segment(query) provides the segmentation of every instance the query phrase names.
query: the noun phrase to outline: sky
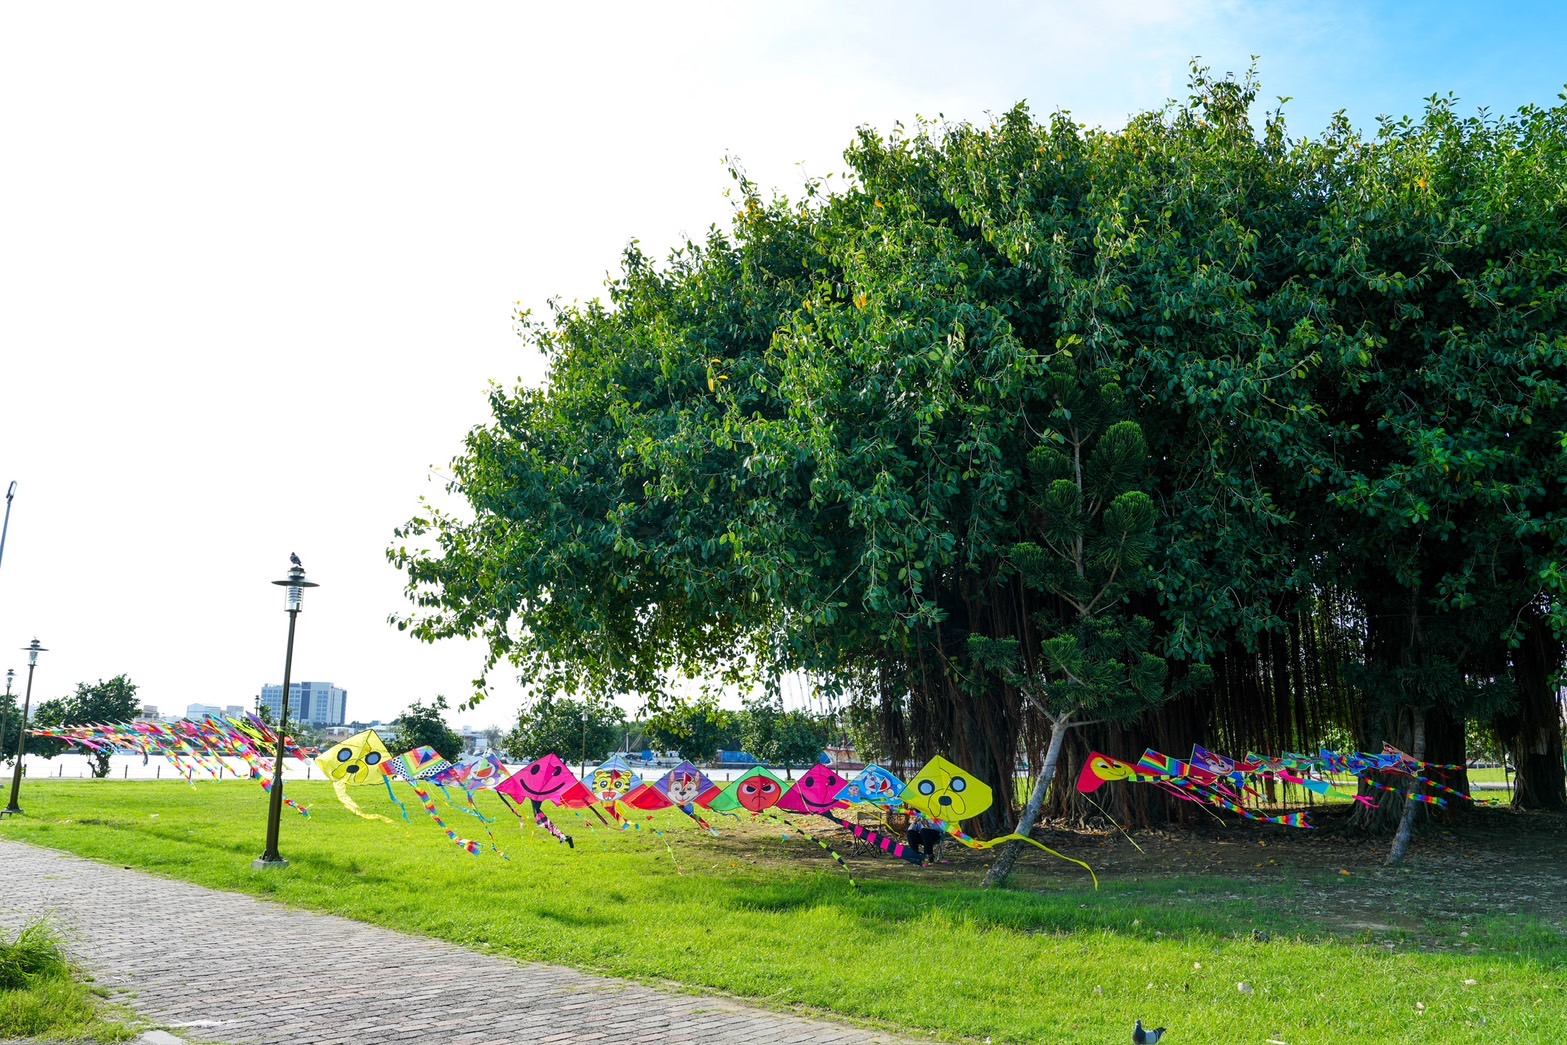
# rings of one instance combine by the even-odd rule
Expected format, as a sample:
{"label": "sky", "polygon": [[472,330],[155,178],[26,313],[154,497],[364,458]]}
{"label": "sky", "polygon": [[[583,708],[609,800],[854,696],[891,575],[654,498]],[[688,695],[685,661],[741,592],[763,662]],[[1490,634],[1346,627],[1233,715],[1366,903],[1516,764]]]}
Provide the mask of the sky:
{"label": "sky", "polygon": [[[386,623],[405,607],[402,577],[384,559],[394,529],[435,496],[467,430],[487,420],[487,388],[544,381],[544,365],[515,335],[513,311],[596,296],[630,239],[657,256],[729,217],[727,155],[761,185],[794,195],[805,178],[842,170],[841,153],[859,125],[885,130],[921,116],[980,121],[1025,99],[1039,117],[1059,110],[1106,128],[1184,94],[1189,60],[1240,73],[1256,58],[1265,98],[1285,96],[1292,135],[1317,134],[1339,109],[1364,128],[1381,115],[1417,114],[1428,95],[1457,93],[1464,111],[1555,104],[1567,77],[1567,6],[1545,3],[1288,3],[1200,0],[828,4],[795,0],[747,4],[100,3],[0,4],[0,491],[17,481],[0,572],[0,664],[26,681],[26,642],[41,639],[34,703],[124,672],[165,714],[193,703],[250,704],[263,684],[281,681],[287,625],[279,579],[297,551],[314,581],[298,623],[293,679],[331,681],[347,689],[350,719],[391,718],[415,699],[466,699],[484,656],[475,643],[419,644]],[[451,720],[479,727],[513,722],[527,687],[502,670],[486,703]]]}

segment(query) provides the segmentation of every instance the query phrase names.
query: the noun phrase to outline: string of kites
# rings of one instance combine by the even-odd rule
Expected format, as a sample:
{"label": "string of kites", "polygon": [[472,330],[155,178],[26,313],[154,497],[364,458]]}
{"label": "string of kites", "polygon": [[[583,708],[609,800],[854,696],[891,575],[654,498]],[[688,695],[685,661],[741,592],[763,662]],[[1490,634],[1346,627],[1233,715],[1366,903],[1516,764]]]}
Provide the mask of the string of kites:
{"label": "string of kites", "polygon": [[[478,857],[485,845],[460,836],[441,816],[430,788],[441,791],[450,807],[478,819],[489,838],[489,848],[507,860],[474,796],[491,790],[522,825],[530,820],[560,843],[575,848],[575,841],[545,812],[546,803],[624,830],[640,830],[656,811],[675,809],[705,832],[718,835],[708,816],[771,818],[820,846],[848,872],[848,866],[832,845],[782,814],[819,817],[883,853],[921,867],[929,860],[884,823],[887,816],[917,814],[946,837],[971,849],[985,849],[1020,841],[1085,869],[1099,886],[1091,867],[1019,833],[981,840],[963,832],[960,823],[984,813],[993,803],[992,787],[943,757],[932,758],[907,784],[885,768],[872,764],[848,780],[826,765],[815,765],[790,785],[759,765],[721,787],[687,760],[647,783],[618,755],[602,763],[582,781],[552,752],[511,772],[493,753],[469,755],[453,763],[426,745],[394,756],[374,730],[365,730],[319,753],[285,739],[285,754],[303,762],[312,758],[331,782],[341,804],[358,818],[391,823],[390,818],[361,809],[347,789],[380,783],[406,822],[410,813],[392,785],[399,781],[413,790],[425,812],[453,844]],[[1325,777],[1346,773],[1380,790],[1441,807],[1448,799],[1420,792],[1421,785],[1464,800],[1471,797],[1429,778],[1427,771],[1462,768],[1423,762],[1388,745],[1381,754],[1256,755],[1234,760],[1196,745],[1188,762],[1149,749],[1136,764],[1091,752],[1076,787],[1086,795],[1115,780],[1154,785],[1181,799],[1218,807],[1250,821],[1310,829],[1307,813],[1268,814],[1256,808],[1270,779],[1374,806],[1372,797],[1345,790]],[[163,756],[193,784],[198,772],[217,779],[229,757],[242,759],[265,792],[273,785],[266,763],[276,750],[276,732],[255,715],[240,719],[74,726],[29,732],[92,750],[124,749]],[[882,831],[842,817],[849,810],[878,812]],[[1404,789],[1370,778],[1388,772],[1410,778]],[[285,796],[285,804],[307,818],[310,810]],[[671,852],[667,837],[649,823]],[[460,788],[462,805],[451,793]]]}

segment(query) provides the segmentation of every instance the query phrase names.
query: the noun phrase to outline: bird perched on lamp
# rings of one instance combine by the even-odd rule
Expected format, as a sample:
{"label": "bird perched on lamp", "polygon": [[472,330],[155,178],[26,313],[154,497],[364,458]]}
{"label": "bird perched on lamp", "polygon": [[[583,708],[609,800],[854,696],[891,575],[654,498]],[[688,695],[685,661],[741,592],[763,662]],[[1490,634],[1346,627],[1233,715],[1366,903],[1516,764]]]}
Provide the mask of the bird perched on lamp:
{"label": "bird perched on lamp", "polygon": [[1157,1045],[1165,1035],[1167,1029],[1163,1027],[1149,1030],[1144,1028],[1139,1018],[1135,1023],[1132,1039],[1134,1045]]}
{"label": "bird perched on lamp", "polygon": [[302,562],[296,553],[291,552],[290,557],[290,561],[292,565],[302,568]]}

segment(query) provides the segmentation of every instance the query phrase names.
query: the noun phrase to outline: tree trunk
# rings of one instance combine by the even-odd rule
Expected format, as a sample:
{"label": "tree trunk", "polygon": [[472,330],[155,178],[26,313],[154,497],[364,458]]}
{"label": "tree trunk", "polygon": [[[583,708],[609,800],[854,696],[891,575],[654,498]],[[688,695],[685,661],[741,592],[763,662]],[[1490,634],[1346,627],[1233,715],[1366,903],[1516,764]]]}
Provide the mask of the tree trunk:
{"label": "tree trunk", "polygon": [[1515,768],[1514,808],[1559,810],[1567,807],[1567,773],[1564,769],[1562,710],[1554,683],[1563,652],[1547,620],[1535,615],[1522,644],[1513,654],[1513,664],[1519,699],[1517,713],[1502,717],[1497,723]]}
{"label": "tree trunk", "polygon": [[[1043,764],[1025,808],[1015,829],[1015,833],[1027,836],[1031,834],[1056,770],[1064,739],[1072,724],[1069,715],[1053,719],[1050,740]],[[1021,850],[1022,842],[1013,841],[1005,847],[982,881],[981,887],[998,887],[1004,885]]]}
{"label": "tree trunk", "polygon": [[[1406,798],[1399,825],[1386,862],[1386,866],[1397,866],[1402,863],[1410,843],[1418,810],[1423,804]],[[1426,751],[1425,711],[1416,707],[1413,712],[1414,746],[1410,753],[1416,760],[1424,760]],[[1411,794],[1417,793],[1421,785],[1416,781],[1410,780]]]}

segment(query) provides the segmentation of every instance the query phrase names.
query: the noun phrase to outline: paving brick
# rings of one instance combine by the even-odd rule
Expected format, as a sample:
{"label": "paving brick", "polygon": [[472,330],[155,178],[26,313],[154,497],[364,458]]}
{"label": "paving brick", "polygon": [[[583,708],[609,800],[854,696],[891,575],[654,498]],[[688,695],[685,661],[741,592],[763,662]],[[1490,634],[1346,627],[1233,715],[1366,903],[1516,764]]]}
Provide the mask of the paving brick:
{"label": "paving brick", "polygon": [[[105,986],[132,992],[122,1000],[158,1024],[199,1024],[178,1030],[187,1040],[242,1045],[380,1045],[386,1043],[530,1042],[534,1045],[684,1045],[916,1045],[913,1038],[761,1010],[730,999],[693,997],[555,966],[526,964],[333,916],[285,907],[9,841],[0,842],[0,929],[11,930],[48,913],[63,933],[69,952]],[[383,967],[368,961],[333,963],[319,945],[328,938],[339,954],[418,954],[417,970]],[[321,977],[309,990],[310,1010],[332,1012],[326,1020],[301,1020],[300,972]]]}

